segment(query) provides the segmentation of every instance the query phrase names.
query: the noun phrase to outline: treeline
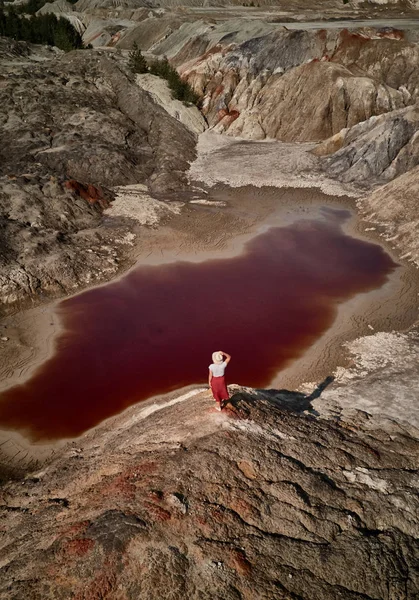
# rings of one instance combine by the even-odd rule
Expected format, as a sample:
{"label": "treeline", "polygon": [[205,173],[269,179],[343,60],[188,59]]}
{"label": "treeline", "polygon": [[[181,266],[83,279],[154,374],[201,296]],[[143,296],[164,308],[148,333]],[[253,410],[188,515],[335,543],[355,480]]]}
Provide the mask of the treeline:
{"label": "treeline", "polygon": [[81,36],[69,21],[64,18],[58,18],[53,14],[49,13],[44,15],[33,15],[29,17],[21,16],[12,8],[8,9],[7,12],[0,8],[0,35],[37,44],[46,44],[57,47],[65,51],[84,48]]}
{"label": "treeline", "polygon": [[182,80],[175,68],[170,64],[166,57],[160,60],[155,60],[148,66],[146,61],[135,42],[133,48],[129,55],[129,67],[132,72],[137,73],[149,73],[166,79],[170,88],[174,98],[186,103],[198,104],[199,97],[187,82]]}

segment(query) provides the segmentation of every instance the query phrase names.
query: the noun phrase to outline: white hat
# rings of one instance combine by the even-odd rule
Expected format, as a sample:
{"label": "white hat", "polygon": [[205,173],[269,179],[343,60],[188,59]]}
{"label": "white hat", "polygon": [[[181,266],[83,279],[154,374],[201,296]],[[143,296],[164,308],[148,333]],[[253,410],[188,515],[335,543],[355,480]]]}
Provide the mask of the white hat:
{"label": "white hat", "polygon": [[223,361],[223,355],[221,351],[217,351],[212,354],[212,357],[213,363],[222,363]]}

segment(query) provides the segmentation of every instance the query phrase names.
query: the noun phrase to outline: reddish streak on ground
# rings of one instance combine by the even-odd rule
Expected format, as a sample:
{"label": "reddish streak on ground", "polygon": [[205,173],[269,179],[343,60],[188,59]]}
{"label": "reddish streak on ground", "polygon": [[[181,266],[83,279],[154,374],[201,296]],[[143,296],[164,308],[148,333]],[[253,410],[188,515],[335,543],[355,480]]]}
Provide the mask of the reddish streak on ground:
{"label": "reddish streak on ground", "polygon": [[232,353],[233,359],[227,370],[228,381],[256,387],[267,386],[279,369],[302,354],[333,322],[338,304],[357,294],[382,286],[396,265],[380,246],[346,236],[339,225],[348,215],[345,211],[324,210],[324,219],[299,221],[287,227],[271,229],[248,243],[243,254],[234,258],[213,260],[198,264],[182,262],[159,266],[141,266],[116,283],[89,291],[62,302],[58,308],[66,330],[58,337],[55,356],[42,365],[28,382],[7,391],[0,398],[0,427],[23,429],[33,440],[56,439],[80,434],[106,418],[137,402],[187,385],[206,382],[212,351],[220,349]]}

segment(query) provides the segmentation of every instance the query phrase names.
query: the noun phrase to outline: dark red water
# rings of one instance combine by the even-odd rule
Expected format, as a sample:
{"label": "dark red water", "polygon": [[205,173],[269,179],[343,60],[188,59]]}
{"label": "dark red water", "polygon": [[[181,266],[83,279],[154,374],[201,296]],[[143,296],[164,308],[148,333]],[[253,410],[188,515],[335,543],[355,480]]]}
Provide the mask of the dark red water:
{"label": "dark red water", "polygon": [[0,427],[22,429],[34,440],[54,439],[78,435],[102,420],[141,400],[190,384],[206,382],[212,351],[221,349],[233,355],[227,374],[229,381],[258,387],[267,385],[281,367],[302,354],[333,322],[338,304],[356,294],[382,286],[396,265],[379,246],[352,238],[342,232],[339,222],[343,217],[342,211],[325,211],[326,219],[299,221],[287,227],[272,229],[248,243],[243,254],[235,258],[195,263],[182,262],[159,266],[141,266],[114,284],[92,290],[62,302],[58,309],[66,330],[58,337],[55,356],[42,365],[28,382],[10,389],[0,396]]}

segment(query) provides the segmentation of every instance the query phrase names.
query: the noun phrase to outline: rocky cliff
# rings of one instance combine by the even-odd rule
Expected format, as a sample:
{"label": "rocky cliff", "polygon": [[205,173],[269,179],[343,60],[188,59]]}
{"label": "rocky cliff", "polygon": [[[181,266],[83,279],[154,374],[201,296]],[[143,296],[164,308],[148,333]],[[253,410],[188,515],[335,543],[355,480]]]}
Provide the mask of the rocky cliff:
{"label": "rocky cliff", "polygon": [[[417,165],[414,135],[416,130],[414,112],[410,107],[415,105],[419,87],[416,65],[419,58],[416,29],[359,25],[346,29],[324,22],[305,30],[280,22],[286,10],[302,19],[322,7],[324,12],[321,18],[338,16],[344,8],[347,17],[358,18],[366,7],[356,2],[340,7],[333,1],[312,6],[309,11],[298,4],[283,6],[280,2],[271,4],[277,13],[261,12],[259,16],[251,11],[245,16],[238,7],[231,12],[221,6],[216,20],[210,12],[196,8],[173,11],[173,7],[153,8],[147,14],[134,3],[128,3],[112,12],[107,4],[87,5],[81,0],[66,12],[69,16],[77,14],[86,26],[85,42],[128,50],[135,42],[151,56],[167,56],[202,98],[202,112],[210,127],[218,132],[254,140],[275,139],[287,142],[319,142],[332,137],[332,141],[318,150],[319,156],[341,151],[323,164],[330,175],[344,181],[388,180]],[[369,18],[381,5],[388,17],[390,7],[398,8],[405,14],[414,14],[415,3],[381,3],[369,5]],[[386,158],[383,146],[388,136],[395,138]],[[62,2],[45,5],[42,10],[63,10]],[[374,116],[391,115],[389,119],[375,121]],[[380,148],[374,146],[380,142],[371,141],[375,135],[382,140]],[[381,123],[382,130],[371,131]]]}
{"label": "rocky cliff", "polygon": [[288,30],[282,26],[262,21],[229,20],[215,25],[201,20],[182,22],[177,19],[151,17],[126,31],[115,43],[118,47],[130,48],[135,40],[143,49],[155,54],[168,56],[187,80],[203,98],[203,112],[211,126],[216,126],[218,130],[253,139],[274,138],[289,141],[302,141],[321,140],[370,117],[404,107],[415,102],[417,90],[414,65],[417,61],[417,43],[405,41],[403,32],[371,30],[353,32],[324,29],[311,31]]}
{"label": "rocky cliff", "polygon": [[329,31],[287,31],[283,29],[237,45],[229,39],[229,45],[220,45],[206,54],[179,67],[182,73],[203,96],[204,113],[216,130],[251,139],[273,138],[285,141],[318,141],[326,138],[373,116],[399,109],[414,102],[417,88],[413,66],[416,62],[417,45],[402,40],[381,38],[377,32],[354,33]]}
{"label": "rocky cliff", "polygon": [[[199,33],[200,46],[183,40],[179,34],[191,27],[184,25],[153,50],[168,53],[183,75],[202,97],[202,110],[214,132],[256,140],[275,139],[285,142],[321,142],[313,152],[318,156],[325,157],[321,164],[328,175],[341,181],[369,187],[391,180],[415,167],[419,163],[417,147],[417,76],[418,44],[401,31],[365,29],[356,31],[326,29],[310,31],[287,31],[284,27],[268,30],[273,24],[266,24],[256,31],[249,26],[238,30],[247,38],[242,41],[230,22]],[[215,35],[224,29],[225,36]]]}

